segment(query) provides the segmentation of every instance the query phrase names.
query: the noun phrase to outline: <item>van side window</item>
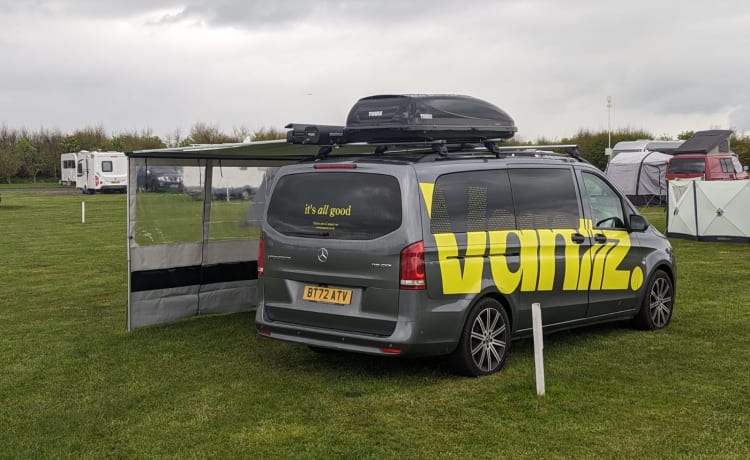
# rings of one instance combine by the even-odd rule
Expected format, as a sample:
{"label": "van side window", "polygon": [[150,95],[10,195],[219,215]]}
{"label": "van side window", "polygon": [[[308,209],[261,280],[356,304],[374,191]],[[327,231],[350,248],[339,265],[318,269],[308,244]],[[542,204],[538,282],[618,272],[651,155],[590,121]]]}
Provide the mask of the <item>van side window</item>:
{"label": "van side window", "polygon": [[79,160],[77,167],[77,174],[78,176],[82,176],[83,174],[83,160]]}
{"label": "van side window", "polygon": [[733,173],[734,171],[733,165],[731,159],[727,158],[723,158],[719,161],[721,161],[721,166],[722,172],[729,173]]}
{"label": "van side window", "polygon": [[594,228],[625,228],[624,220],[624,216],[621,199],[611,186],[599,177],[593,174],[587,173],[583,173],[583,180],[590,208],[590,212]]}
{"label": "van side window", "polygon": [[579,228],[580,210],[572,169],[550,168],[548,169],[511,169],[509,172],[516,212],[518,229],[546,229]]}
{"label": "van side window", "polygon": [[432,233],[461,233],[477,231],[487,231],[516,229],[516,224],[513,207],[509,178],[506,170],[483,170],[445,174],[437,179],[433,193],[432,212],[430,227]]}

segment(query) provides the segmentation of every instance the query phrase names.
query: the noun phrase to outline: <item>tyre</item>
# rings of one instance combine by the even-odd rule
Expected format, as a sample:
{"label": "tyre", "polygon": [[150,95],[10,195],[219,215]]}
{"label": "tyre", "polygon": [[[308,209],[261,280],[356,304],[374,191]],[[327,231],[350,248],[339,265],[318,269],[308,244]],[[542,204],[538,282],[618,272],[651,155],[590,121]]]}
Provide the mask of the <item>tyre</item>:
{"label": "tyre", "polygon": [[662,329],[668,325],[672,317],[674,300],[674,288],[671,278],[662,270],[656,270],[649,280],[640,311],[634,319],[634,325],[640,329],[649,330]]}
{"label": "tyre", "polygon": [[450,357],[451,363],[455,371],[461,374],[471,376],[478,376],[490,374],[496,372],[502,368],[510,351],[510,325],[507,314],[504,308],[497,300],[490,298],[483,298],[471,310],[466,320],[458,346]]}

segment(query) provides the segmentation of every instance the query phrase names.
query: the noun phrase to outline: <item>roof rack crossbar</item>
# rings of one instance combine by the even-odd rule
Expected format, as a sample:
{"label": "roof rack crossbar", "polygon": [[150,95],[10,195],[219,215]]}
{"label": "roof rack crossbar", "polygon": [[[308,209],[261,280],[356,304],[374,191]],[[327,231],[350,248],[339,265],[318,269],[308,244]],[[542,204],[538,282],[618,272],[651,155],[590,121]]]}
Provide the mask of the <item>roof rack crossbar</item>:
{"label": "roof rack crossbar", "polygon": [[504,158],[504,155],[502,153],[501,148],[493,141],[489,141],[489,140],[484,142],[484,146],[498,158]]}
{"label": "roof rack crossbar", "polygon": [[448,149],[446,144],[445,141],[440,141],[436,142],[433,142],[431,145],[432,151],[438,154],[442,157],[446,157],[448,154]]}
{"label": "roof rack crossbar", "polygon": [[319,147],[317,154],[315,157],[316,160],[319,160],[326,159],[333,149],[333,147],[329,145],[323,145]]}

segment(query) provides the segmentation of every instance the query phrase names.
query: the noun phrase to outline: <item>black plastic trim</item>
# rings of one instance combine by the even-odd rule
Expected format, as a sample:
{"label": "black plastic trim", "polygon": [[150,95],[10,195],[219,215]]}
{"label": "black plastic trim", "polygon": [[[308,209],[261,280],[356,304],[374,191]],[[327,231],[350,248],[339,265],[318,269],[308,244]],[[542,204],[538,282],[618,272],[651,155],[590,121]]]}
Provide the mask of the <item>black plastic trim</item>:
{"label": "black plastic trim", "polygon": [[196,285],[249,280],[257,280],[257,261],[227,263],[202,266],[198,265],[163,269],[136,271],[131,273],[131,292],[139,292],[173,288]]}

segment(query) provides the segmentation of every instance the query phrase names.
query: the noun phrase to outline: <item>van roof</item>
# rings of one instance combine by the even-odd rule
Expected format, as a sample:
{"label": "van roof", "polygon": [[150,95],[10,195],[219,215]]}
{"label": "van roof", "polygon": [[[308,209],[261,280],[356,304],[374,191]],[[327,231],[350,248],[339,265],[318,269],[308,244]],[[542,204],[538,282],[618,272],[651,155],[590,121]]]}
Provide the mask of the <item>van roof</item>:
{"label": "van roof", "polygon": [[731,130],[707,130],[695,132],[691,138],[687,140],[678,148],[674,150],[674,155],[691,153],[696,154],[707,154],[724,142],[728,142],[732,132]]}

